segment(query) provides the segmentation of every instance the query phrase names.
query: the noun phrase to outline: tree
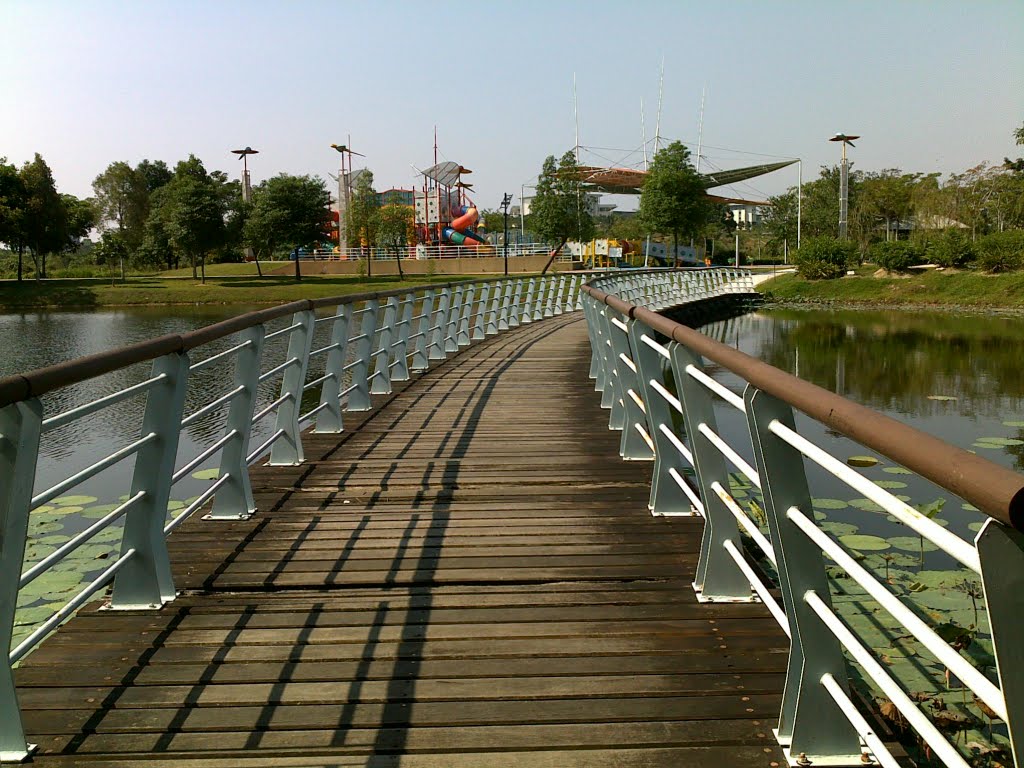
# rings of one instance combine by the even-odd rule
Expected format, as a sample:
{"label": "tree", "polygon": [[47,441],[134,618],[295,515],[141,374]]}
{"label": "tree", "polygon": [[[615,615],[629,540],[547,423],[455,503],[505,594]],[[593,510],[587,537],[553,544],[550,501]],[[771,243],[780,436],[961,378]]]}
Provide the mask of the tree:
{"label": "tree", "polygon": [[555,258],[571,237],[582,243],[593,238],[595,229],[593,219],[586,207],[586,195],[576,173],[578,167],[573,151],[564,154],[557,164],[554,156],[548,156],[544,162],[531,205],[530,226],[537,235],[550,244],[556,244],[542,272],[546,272]]}
{"label": "tree", "polygon": [[[370,170],[362,170],[355,174],[352,194],[347,214],[347,230],[350,247],[370,247],[376,240],[379,207],[377,194],[374,189],[374,177]],[[372,276],[372,260],[367,258],[367,277]]]}
{"label": "tree", "polygon": [[414,231],[414,214],[413,209],[394,200],[389,200],[378,210],[377,244],[385,249],[389,248],[393,249],[400,279],[404,279],[401,260],[401,250],[414,239],[411,235]]}
{"label": "tree", "polygon": [[17,278],[19,282],[23,280],[23,252],[25,244],[25,222],[27,195],[22,178],[15,166],[6,162],[6,158],[0,157],[0,241],[17,252],[18,256]]}
{"label": "tree", "polygon": [[120,241],[132,251],[140,246],[144,235],[144,228],[150,205],[150,192],[145,176],[125,162],[118,161],[110,164],[92,183],[94,198],[101,230],[105,232],[112,229],[118,232]]}
{"label": "tree", "polygon": [[66,214],[66,233],[67,239],[64,246],[64,250],[74,250],[78,248],[82,241],[97,224],[97,218],[93,199],[82,199],[70,194],[63,193],[60,195]]}
{"label": "tree", "polygon": [[762,209],[762,222],[769,236],[767,243],[768,250],[772,253],[787,252],[789,244],[796,244],[796,239],[798,219],[798,206],[797,193],[795,189],[791,189],[780,195],[769,197],[767,206]]}
{"label": "tree", "polygon": [[253,201],[243,226],[243,241],[259,255],[268,256],[283,245],[295,251],[296,280],[301,280],[298,249],[315,245],[323,236],[324,231],[329,222],[329,210],[330,198],[323,181],[317,177],[280,174],[264,182],[253,190]]}
{"label": "tree", "polygon": [[914,209],[913,205],[914,191],[921,179],[921,174],[905,174],[898,169],[888,169],[878,172],[871,172],[861,175],[859,190],[854,211],[863,235],[862,241],[865,246],[871,240],[878,221],[885,220],[885,240],[889,241],[891,232],[895,223],[895,235],[892,239],[898,239],[898,235],[900,222],[908,221]]}
{"label": "tree", "polygon": [[679,237],[697,237],[716,214],[705,192],[703,181],[690,162],[690,152],[681,142],[675,141],[655,153],[643,186],[640,202],[639,215],[647,231],[672,235],[677,254]]}
{"label": "tree", "polygon": [[172,181],[167,184],[161,197],[161,214],[168,238],[175,249],[189,257],[193,278],[197,278],[197,259],[204,283],[206,255],[222,244],[224,237],[224,202],[215,184],[199,159],[190,154],[190,159],[177,163]]}
{"label": "tree", "polygon": [[163,160],[151,161],[144,159],[136,167],[135,172],[144,179],[146,185],[147,191],[151,194],[161,187],[169,183],[174,175]]}
{"label": "tree", "polygon": [[[1019,158],[1015,161],[1008,158],[1004,158],[1006,168],[1017,173],[1024,173],[1024,158]],[[1014,136],[1016,145],[1020,146],[1024,145],[1024,122],[1022,126],[1014,131]]]}
{"label": "tree", "polygon": [[25,163],[20,172],[26,195],[24,226],[24,240],[32,255],[38,280],[46,277],[46,255],[60,250],[64,247],[67,236],[66,212],[63,201],[56,189],[51,170],[40,155],[36,153],[33,160]]}

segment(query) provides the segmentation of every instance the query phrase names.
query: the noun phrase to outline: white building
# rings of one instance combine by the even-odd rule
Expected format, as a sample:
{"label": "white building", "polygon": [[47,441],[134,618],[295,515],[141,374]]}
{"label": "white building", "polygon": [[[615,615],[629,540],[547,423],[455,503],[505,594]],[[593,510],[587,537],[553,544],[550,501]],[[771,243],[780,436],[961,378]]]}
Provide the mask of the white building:
{"label": "white building", "polygon": [[762,222],[760,206],[750,204],[734,203],[728,205],[730,216],[739,228],[746,229],[751,229]]}

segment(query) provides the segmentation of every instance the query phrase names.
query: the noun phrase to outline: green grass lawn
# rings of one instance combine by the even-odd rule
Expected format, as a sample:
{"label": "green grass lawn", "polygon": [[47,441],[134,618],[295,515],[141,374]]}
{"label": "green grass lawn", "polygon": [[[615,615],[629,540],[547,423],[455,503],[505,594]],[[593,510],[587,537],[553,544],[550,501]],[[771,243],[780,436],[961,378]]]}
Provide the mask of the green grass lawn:
{"label": "green grass lawn", "polygon": [[[215,277],[258,276],[256,263],[228,263],[206,264],[206,278]],[[192,277],[192,271],[190,265],[177,269],[158,272],[158,277]],[[281,261],[262,261],[261,266],[265,274],[271,270],[277,269],[284,265],[294,263]]]}
{"label": "green grass lawn", "polygon": [[954,306],[984,308],[1024,309],[1024,273],[988,274],[971,271],[929,271],[911,276],[875,278],[871,276],[874,266],[858,270],[858,275],[834,280],[811,281],[794,274],[783,275],[759,285],[759,289],[769,300],[798,303],[830,303],[851,305],[860,304],[874,306]]}
{"label": "green grass lawn", "polygon": [[[209,271],[205,285],[190,279],[150,277],[131,277],[124,284],[92,279],[80,280],[27,281],[20,284],[12,280],[0,280],[0,311],[46,308],[57,309],[74,309],[117,306],[196,304],[275,304],[302,299],[310,299],[438,283],[453,282],[474,276],[424,275],[412,276],[403,281],[391,276],[368,278],[356,276],[307,276],[299,283],[292,277],[279,276],[247,279],[242,276],[210,277]],[[236,267],[252,265],[216,265]]]}

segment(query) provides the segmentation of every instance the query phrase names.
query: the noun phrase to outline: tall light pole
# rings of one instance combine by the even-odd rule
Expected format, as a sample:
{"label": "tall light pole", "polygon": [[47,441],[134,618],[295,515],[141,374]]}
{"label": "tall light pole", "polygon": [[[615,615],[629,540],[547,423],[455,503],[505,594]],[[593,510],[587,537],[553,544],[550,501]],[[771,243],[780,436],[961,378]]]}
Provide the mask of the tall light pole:
{"label": "tall light pole", "polygon": [[842,143],[842,155],[840,185],[839,239],[843,240],[847,239],[848,211],[848,195],[849,165],[846,153],[846,146],[856,147],[851,141],[860,138],[859,136],[838,133],[828,141]]}
{"label": "tall light pole", "polygon": [[[340,166],[338,180],[338,197],[339,219],[338,229],[339,233],[339,249],[343,254],[347,244],[347,215],[350,199],[350,183],[352,167],[352,156],[357,155],[364,158],[365,155],[353,152],[346,144],[331,144],[330,147],[336,150],[340,156]],[[349,157],[346,165],[346,155]]]}
{"label": "tall light pole", "polygon": [[509,274],[508,269],[508,216],[509,207],[514,196],[509,193],[505,193],[500,207],[504,216],[503,250],[504,254],[504,275],[507,276]]}
{"label": "tall light pole", "polygon": [[[252,193],[250,177],[247,167],[247,156],[260,153],[247,145],[244,149],[232,150],[232,153],[239,155],[243,162],[242,187],[242,199],[244,203],[250,203],[252,199]],[[256,263],[258,274],[262,276],[261,268],[252,248],[249,246],[245,246],[245,257],[246,261],[255,261]]]}

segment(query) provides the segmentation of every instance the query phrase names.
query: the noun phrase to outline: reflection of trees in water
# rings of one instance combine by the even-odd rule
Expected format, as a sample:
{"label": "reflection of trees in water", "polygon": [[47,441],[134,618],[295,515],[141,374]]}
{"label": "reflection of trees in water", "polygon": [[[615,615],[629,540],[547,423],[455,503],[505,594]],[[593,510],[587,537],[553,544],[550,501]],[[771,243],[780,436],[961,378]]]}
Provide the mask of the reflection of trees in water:
{"label": "reflection of trees in water", "polygon": [[[983,317],[958,317],[889,312],[772,311],[761,316],[769,321],[751,321],[742,327],[746,347],[766,362],[855,400],[877,408],[924,414],[941,407],[944,413],[955,407],[962,416],[1002,416],[1008,399],[1024,398],[1024,382],[1020,375],[1019,345],[1024,338],[1024,322],[1016,319]],[[957,403],[938,403],[928,400],[929,395],[956,396]],[[711,329],[723,342],[731,342],[727,331],[723,339],[721,329]]]}

